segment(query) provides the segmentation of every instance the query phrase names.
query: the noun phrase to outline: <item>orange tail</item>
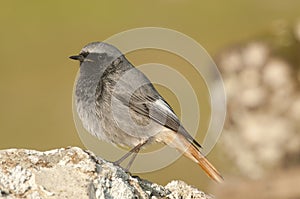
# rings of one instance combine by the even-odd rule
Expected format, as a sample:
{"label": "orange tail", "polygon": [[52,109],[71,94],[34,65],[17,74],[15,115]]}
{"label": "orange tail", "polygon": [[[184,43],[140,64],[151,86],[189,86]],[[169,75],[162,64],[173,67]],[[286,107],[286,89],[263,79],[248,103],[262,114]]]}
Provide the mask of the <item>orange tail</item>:
{"label": "orange tail", "polygon": [[223,178],[219,172],[217,170],[201,153],[198,149],[191,144],[190,145],[184,153],[185,156],[191,159],[197,163],[205,172],[208,176],[216,182],[219,183],[223,182]]}
{"label": "orange tail", "polygon": [[223,182],[223,178],[219,172],[217,170],[194,145],[189,142],[183,135],[176,133],[172,131],[167,131],[162,134],[161,140],[170,146],[175,148],[182,152],[187,157],[197,163],[205,172],[211,179],[218,183],[219,183]]}

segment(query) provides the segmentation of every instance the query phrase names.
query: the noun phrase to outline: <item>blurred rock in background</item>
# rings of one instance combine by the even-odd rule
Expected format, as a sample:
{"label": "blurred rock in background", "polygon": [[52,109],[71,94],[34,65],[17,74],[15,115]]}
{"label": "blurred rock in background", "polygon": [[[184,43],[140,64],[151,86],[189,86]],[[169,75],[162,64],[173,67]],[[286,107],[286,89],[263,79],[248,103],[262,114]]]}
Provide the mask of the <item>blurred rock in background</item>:
{"label": "blurred rock in background", "polygon": [[269,33],[254,40],[231,47],[221,52],[217,57],[217,64],[222,74],[227,94],[227,118],[222,136],[222,144],[228,155],[233,160],[236,167],[240,173],[247,177],[255,179],[261,178],[267,173],[278,169],[299,165],[300,161],[300,47],[300,21],[295,25],[291,26],[282,21],[277,21],[273,25]]}

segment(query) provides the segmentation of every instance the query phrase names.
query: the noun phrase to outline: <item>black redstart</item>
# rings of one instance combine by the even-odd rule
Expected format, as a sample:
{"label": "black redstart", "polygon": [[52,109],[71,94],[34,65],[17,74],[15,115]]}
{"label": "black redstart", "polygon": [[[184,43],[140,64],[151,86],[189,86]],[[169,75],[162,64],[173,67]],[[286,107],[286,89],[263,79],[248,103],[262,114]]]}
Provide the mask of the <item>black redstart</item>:
{"label": "black redstart", "polygon": [[131,159],[129,164],[131,164],[141,147],[152,142],[158,142],[163,143],[175,148],[180,151],[187,157],[197,163],[206,173],[211,178],[217,182],[221,182],[223,179],[221,175],[207,159],[201,154],[200,150],[201,146],[184,128],[172,109],[153,86],[147,77],[139,70],[134,67],[118,49],[111,45],[103,42],[94,42],[85,46],[81,51],[79,55],[69,57],[80,61],[80,70],[75,89],[75,103],[78,115],[81,120],[84,127],[88,132],[100,139],[121,146],[131,147],[133,149],[117,162],[118,164],[134,152],[133,158]]}

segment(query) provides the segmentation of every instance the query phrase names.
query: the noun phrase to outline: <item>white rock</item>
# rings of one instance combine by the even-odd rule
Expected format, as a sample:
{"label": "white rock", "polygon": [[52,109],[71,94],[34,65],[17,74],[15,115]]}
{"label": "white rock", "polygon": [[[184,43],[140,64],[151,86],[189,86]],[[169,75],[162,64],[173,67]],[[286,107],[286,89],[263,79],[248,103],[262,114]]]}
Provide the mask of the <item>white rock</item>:
{"label": "white rock", "polygon": [[191,197],[204,199],[211,198],[202,192],[182,182],[177,184],[172,183],[168,186],[164,187],[129,175],[123,169],[97,157],[92,153],[75,147],[64,149],[57,149],[45,152],[40,152],[32,150],[16,149],[0,150],[0,197],[8,198],[56,199],[73,198],[88,199],[92,198],[97,199],[101,198],[106,199],[151,198],[181,198],[183,199]]}

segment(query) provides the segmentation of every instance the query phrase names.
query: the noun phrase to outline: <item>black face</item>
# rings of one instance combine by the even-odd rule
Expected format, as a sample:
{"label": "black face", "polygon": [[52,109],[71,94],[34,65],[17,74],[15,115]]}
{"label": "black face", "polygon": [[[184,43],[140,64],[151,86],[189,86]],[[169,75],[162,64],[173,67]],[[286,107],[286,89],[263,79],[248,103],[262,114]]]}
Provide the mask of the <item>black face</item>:
{"label": "black face", "polygon": [[85,52],[81,52],[79,55],[71,56],[69,58],[80,61],[80,63],[81,65],[83,61],[99,63],[102,63],[106,61],[111,61],[112,59],[112,57],[108,56],[107,53],[93,53]]}
{"label": "black face", "polygon": [[88,54],[89,53],[86,52],[82,53],[78,54],[80,55],[75,55],[68,57],[71,59],[77,60],[81,62],[83,62],[86,57]]}
{"label": "black face", "polygon": [[89,54],[89,52],[82,52],[78,55],[81,56],[83,57],[83,61]]}

